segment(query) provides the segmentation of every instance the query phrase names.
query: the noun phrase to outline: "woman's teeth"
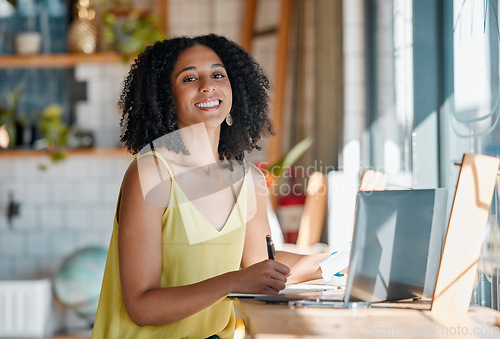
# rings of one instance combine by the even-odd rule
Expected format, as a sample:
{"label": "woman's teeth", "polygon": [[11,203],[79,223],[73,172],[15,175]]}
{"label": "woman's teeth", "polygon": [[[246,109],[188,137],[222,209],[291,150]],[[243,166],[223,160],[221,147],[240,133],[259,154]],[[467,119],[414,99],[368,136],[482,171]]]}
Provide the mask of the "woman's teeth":
{"label": "woman's teeth", "polygon": [[204,108],[209,108],[213,107],[218,106],[220,102],[219,100],[214,100],[216,101],[212,101],[203,103],[199,103],[195,104],[197,107]]}

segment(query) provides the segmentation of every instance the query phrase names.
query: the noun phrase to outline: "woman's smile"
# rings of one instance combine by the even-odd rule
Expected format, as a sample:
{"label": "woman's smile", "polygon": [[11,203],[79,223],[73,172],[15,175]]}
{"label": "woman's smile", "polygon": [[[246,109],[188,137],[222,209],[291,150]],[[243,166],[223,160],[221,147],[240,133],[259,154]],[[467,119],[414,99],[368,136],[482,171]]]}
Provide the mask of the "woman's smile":
{"label": "woman's smile", "polygon": [[205,101],[197,103],[194,105],[201,109],[209,111],[208,110],[218,109],[220,107],[221,101],[222,100],[216,99],[210,99]]}

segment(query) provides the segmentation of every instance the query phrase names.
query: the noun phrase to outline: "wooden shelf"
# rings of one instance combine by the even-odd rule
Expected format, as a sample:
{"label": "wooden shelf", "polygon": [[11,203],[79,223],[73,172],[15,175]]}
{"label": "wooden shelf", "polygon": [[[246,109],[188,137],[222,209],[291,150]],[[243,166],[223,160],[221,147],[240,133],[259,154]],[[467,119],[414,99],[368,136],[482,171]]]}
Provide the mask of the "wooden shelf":
{"label": "wooden shelf", "polygon": [[[68,157],[79,156],[117,156],[134,157],[124,148],[81,148],[77,149],[70,149],[66,152]],[[24,149],[0,149],[0,159],[5,158],[32,157],[44,157],[48,156],[48,152],[44,150]]]}
{"label": "wooden shelf", "polygon": [[123,62],[123,57],[117,53],[111,52],[107,52],[103,53],[96,53],[87,55],[83,54],[49,54],[27,55],[0,55],[0,69],[17,68],[70,68],[82,63],[112,63]]}

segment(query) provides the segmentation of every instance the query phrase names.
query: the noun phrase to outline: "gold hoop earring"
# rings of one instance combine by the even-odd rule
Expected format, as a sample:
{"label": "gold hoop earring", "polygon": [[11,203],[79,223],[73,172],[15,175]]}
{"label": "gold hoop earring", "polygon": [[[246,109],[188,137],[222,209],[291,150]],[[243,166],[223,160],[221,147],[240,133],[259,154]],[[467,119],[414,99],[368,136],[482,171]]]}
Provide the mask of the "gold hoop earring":
{"label": "gold hoop earring", "polygon": [[233,122],[233,119],[230,112],[226,117],[225,120],[228,126],[232,126]]}

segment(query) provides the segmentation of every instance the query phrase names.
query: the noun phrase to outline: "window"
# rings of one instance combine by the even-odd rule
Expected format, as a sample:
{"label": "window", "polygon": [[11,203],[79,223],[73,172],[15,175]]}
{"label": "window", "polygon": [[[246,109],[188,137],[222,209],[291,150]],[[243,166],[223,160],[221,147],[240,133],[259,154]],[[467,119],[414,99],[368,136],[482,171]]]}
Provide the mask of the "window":
{"label": "window", "polygon": [[[446,155],[450,162],[460,157],[463,152],[500,156],[500,127],[498,123],[500,117],[499,58],[500,42],[498,0],[453,0],[453,27],[452,34],[453,48],[451,58],[444,62],[453,63],[453,67],[448,68],[451,74],[443,74],[451,79],[447,92],[449,94],[444,103],[443,113],[446,121],[442,128],[446,137]],[[498,297],[498,277],[500,273],[500,244],[498,179],[490,211],[490,215],[479,267],[478,284],[473,293],[472,303],[500,309]]]}
{"label": "window", "polygon": [[[500,44],[498,0],[363,0],[364,17],[365,75],[364,93],[366,98],[363,136],[359,137],[361,145],[360,158],[361,167],[369,167],[388,173],[390,183],[397,187],[410,188],[447,187],[449,192],[449,213],[452,202],[460,167],[455,164],[460,162],[464,153],[483,154],[500,157]],[[489,223],[480,266],[479,284],[474,291],[473,302],[500,310],[497,278],[500,274],[500,221],[498,183],[492,204]],[[349,84],[349,71],[347,67],[345,83]]]}

